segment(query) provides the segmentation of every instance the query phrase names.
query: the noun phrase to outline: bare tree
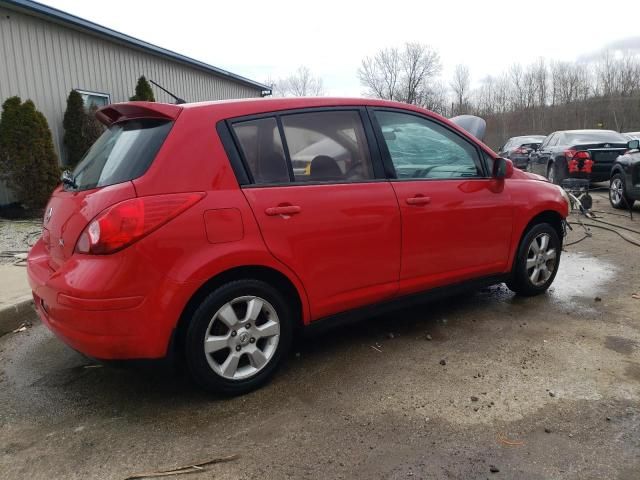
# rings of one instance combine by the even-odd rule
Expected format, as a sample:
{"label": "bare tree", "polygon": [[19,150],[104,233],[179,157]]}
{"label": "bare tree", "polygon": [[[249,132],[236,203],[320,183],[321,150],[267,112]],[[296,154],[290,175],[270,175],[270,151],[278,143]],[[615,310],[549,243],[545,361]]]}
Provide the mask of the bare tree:
{"label": "bare tree", "polygon": [[421,97],[419,105],[438,114],[445,116],[449,113],[448,108],[448,104],[449,100],[447,87],[440,81],[433,81],[428,88],[423,91],[423,96]]}
{"label": "bare tree", "polygon": [[358,75],[361,84],[366,90],[367,95],[377,98],[392,100],[423,106],[433,103],[435,98],[439,98],[442,92],[439,86],[433,86],[433,80],[440,73],[441,67],[439,54],[430,46],[418,43],[406,43],[402,49],[396,47],[383,49],[377,52],[374,56],[364,58],[358,71]]}
{"label": "bare tree", "polygon": [[459,114],[466,112],[468,102],[468,98],[470,91],[470,85],[471,81],[469,68],[467,66],[459,64],[455,68],[452,80],[450,86],[455,96],[456,106],[456,113]]}
{"label": "bare tree", "polygon": [[268,83],[272,86],[274,96],[292,96],[296,97],[307,96],[321,96],[325,94],[322,79],[314,75],[308,67],[304,66],[300,66],[295,73],[285,78],[280,79],[274,82]]}
{"label": "bare tree", "polygon": [[363,58],[358,74],[361,84],[367,88],[367,93],[371,96],[378,98],[390,100],[398,100],[399,93],[398,82],[401,72],[400,51],[396,48],[389,48],[378,51],[375,56]]}
{"label": "bare tree", "polygon": [[533,66],[532,70],[536,86],[537,98],[537,105],[542,106],[547,104],[548,98],[548,72],[547,67],[543,58],[540,58]]}

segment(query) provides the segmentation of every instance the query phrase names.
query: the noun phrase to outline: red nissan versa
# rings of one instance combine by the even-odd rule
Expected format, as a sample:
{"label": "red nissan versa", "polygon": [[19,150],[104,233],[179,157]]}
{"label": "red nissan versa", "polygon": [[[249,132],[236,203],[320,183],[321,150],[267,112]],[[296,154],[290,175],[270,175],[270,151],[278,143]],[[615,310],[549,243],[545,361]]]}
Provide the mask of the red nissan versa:
{"label": "red nissan versa", "polygon": [[422,109],[394,102],[359,99],[308,98],[304,99],[263,99],[178,105],[138,102],[107,105],[96,114],[108,128],[52,196],[45,213],[43,234],[28,256],[28,275],[39,314],[45,324],[74,349],[97,359],[158,359],[179,351],[196,382],[206,389],[231,394],[245,393],[266,382],[275,372],[299,332],[324,325],[470,287],[504,282],[522,296],[544,293],[554,279],[559,263],[568,201],[561,188],[519,170],[452,122]]}

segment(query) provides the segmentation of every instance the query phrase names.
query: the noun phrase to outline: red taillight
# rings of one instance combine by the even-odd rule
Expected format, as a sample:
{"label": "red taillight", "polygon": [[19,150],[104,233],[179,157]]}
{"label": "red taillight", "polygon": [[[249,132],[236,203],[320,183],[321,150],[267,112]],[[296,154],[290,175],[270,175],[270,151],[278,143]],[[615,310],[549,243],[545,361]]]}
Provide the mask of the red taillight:
{"label": "red taillight", "polygon": [[77,242],[75,250],[79,253],[96,254],[110,254],[127,247],[160,227],[196,203],[204,197],[205,193],[180,193],[140,197],[124,201],[107,208],[91,221],[81,234]]}
{"label": "red taillight", "polygon": [[528,154],[529,152],[529,150],[525,148],[521,147],[517,148],[516,148],[513,153],[516,154]]}

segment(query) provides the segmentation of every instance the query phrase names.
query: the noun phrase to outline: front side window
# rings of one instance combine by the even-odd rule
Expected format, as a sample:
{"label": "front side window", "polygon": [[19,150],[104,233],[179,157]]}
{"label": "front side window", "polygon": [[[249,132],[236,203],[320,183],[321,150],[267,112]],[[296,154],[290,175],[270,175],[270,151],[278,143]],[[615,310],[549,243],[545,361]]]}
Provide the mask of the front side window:
{"label": "front side window", "polygon": [[281,117],[285,138],[293,169],[295,182],[320,182],[327,181],[340,182],[361,181],[374,178],[369,151],[359,111],[326,111],[285,115]]}
{"label": "front side window", "polygon": [[472,144],[446,128],[434,122],[419,116],[395,112],[383,111],[377,111],[376,116],[391,157],[392,162],[398,179],[437,179],[475,177],[482,176],[477,150]]}
{"label": "front side window", "polygon": [[274,117],[265,118],[234,123],[233,128],[243,154],[246,165],[250,171],[255,184],[289,183],[290,179],[289,172],[277,123]]}

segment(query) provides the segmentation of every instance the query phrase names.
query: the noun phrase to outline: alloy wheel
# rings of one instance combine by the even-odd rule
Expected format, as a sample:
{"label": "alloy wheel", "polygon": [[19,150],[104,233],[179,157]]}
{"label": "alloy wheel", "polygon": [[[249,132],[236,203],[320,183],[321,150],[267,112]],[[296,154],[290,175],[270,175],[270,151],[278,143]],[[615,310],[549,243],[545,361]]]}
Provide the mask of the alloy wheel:
{"label": "alloy wheel", "polygon": [[533,239],[528,249],[526,263],[526,269],[527,275],[531,283],[535,286],[541,286],[550,278],[555,270],[557,253],[551,242],[551,236],[546,233],[541,233]]}
{"label": "alloy wheel", "polygon": [[612,204],[617,206],[621,205],[623,197],[624,192],[622,180],[619,178],[614,178],[611,183],[609,193]]}
{"label": "alloy wheel", "polygon": [[242,296],[225,303],[213,316],[207,328],[203,346],[207,361],[212,369],[221,377],[231,380],[242,380],[253,376],[265,367],[274,356],[280,337],[280,320],[273,306],[265,299],[255,296]]}

